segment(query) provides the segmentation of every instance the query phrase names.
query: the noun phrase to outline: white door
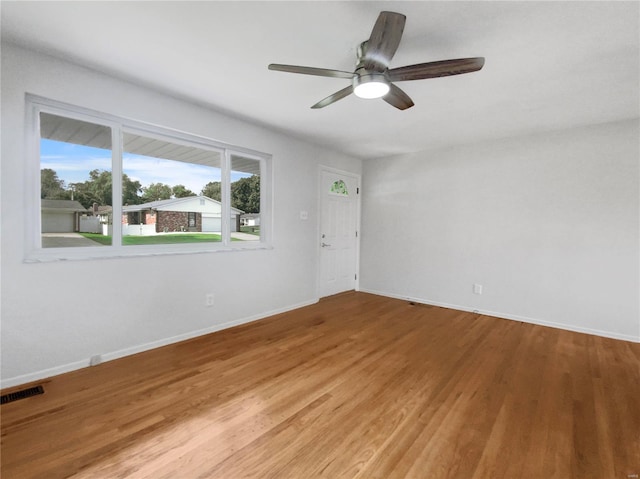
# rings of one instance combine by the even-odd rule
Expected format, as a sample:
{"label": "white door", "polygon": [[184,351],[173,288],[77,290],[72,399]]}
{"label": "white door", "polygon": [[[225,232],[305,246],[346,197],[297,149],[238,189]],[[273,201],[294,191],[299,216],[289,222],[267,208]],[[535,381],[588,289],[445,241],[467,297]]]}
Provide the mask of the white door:
{"label": "white door", "polygon": [[357,237],[359,193],[359,177],[330,170],[322,170],[320,191],[321,199],[320,232],[320,297],[323,297],[354,289],[356,284],[358,241]]}

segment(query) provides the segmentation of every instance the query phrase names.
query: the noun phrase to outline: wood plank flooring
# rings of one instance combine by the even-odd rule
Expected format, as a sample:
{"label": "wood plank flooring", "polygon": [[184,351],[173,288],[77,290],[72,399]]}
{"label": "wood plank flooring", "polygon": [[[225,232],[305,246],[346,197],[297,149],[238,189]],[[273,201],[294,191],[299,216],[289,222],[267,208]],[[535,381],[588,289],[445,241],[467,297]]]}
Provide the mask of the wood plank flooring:
{"label": "wood plank flooring", "polygon": [[319,304],[202,337],[52,378],[44,382],[45,394],[2,405],[1,473],[3,479],[23,478],[223,478],[355,478],[598,479],[630,479],[640,474],[640,344],[608,339],[359,293],[347,293],[322,300]]}

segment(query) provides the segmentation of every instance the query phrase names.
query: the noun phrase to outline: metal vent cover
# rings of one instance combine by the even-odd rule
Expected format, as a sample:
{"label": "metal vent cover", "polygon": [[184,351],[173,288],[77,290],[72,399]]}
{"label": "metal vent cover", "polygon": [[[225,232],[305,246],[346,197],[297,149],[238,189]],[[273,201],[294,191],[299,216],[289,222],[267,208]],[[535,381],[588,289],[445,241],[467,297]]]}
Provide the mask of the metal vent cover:
{"label": "metal vent cover", "polygon": [[0,404],[4,404],[44,393],[44,388],[40,385],[28,388],[0,396]]}

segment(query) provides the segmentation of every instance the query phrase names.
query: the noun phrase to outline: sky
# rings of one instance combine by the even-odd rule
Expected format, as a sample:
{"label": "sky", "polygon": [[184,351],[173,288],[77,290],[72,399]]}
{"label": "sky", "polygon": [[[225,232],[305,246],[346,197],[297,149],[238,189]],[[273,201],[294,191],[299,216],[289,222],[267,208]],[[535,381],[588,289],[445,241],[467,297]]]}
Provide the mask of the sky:
{"label": "sky", "polygon": [[[181,184],[198,195],[204,186],[210,181],[220,181],[220,169],[208,166],[155,158],[125,153],[123,157],[123,171],[133,181],[138,180],[143,187],[159,182],[172,186]],[[89,179],[89,171],[95,169],[111,171],[111,151],[103,149],[50,140],[41,139],[41,168],[49,168],[57,172],[58,178],[64,181],[67,188],[70,183],[83,182]],[[251,176],[247,174],[232,174],[232,182],[242,177]]]}

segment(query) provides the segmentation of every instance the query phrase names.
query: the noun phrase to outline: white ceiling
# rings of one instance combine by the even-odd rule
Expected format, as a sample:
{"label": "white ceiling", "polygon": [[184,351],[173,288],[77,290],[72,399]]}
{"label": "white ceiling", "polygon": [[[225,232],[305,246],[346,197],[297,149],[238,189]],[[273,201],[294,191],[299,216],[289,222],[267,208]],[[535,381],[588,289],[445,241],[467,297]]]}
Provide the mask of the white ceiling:
{"label": "white ceiling", "polygon": [[[374,158],[438,147],[639,117],[640,53],[639,2],[482,2],[402,2],[311,1],[303,2],[23,2],[1,1],[3,40],[43,51],[213,108],[361,158]],[[403,39],[390,67],[454,58],[484,56],[487,62],[480,72],[450,77],[398,83],[414,99],[415,107],[401,112],[381,100],[362,100],[352,95],[324,109],[310,110],[311,104],[348,85],[348,80],[268,71],[268,63],[285,63],[353,71],[358,44],[368,38],[378,13],[386,9],[407,15]]]}

